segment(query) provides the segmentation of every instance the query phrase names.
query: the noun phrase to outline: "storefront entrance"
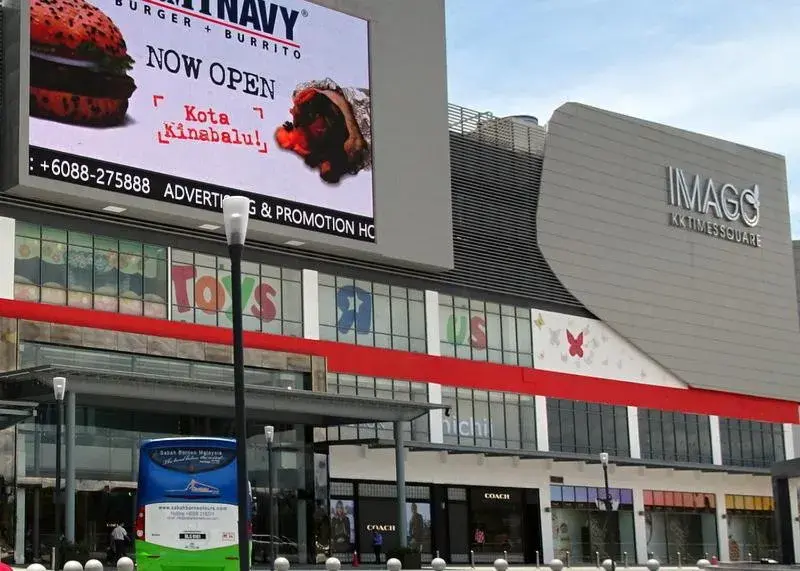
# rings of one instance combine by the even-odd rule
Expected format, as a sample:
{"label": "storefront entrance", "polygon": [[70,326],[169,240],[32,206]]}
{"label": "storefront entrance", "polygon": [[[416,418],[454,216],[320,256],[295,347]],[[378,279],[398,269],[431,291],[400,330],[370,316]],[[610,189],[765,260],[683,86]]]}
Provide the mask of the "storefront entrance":
{"label": "storefront entrance", "polygon": [[[110,544],[110,532],[117,523],[121,523],[131,533],[135,510],[135,490],[128,488],[105,488],[100,491],[77,491],[76,496],[76,510],[75,531],[80,545],[94,557],[102,560],[106,557]],[[53,488],[28,488],[26,499],[26,559],[49,561],[51,547],[55,544]],[[38,546],[33,539],[38,536]]]}
{"label": "storefront entrance", "polygon": [[490,563],[499,557],[506,557],[510,563],[535,563],[537,550],[541,556],[542,545],[540,507],[538,490],[528,490],[504,488],[468,488],[443,486],[438,496],[443,498],[445,509],[434,509],[435,547],[445,559],[456,563],[469,563],[472,556],[475,563]]}

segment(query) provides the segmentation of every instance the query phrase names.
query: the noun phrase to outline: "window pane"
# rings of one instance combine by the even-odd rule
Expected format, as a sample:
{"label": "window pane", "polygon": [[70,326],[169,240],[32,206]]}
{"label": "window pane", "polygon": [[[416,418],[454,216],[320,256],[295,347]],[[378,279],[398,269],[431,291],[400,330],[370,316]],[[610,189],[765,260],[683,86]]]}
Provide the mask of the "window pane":
{"label": "window pane", "polygon": [[505,413],[503,393],[495,392],[489,392],[489,421],[491,442],[491,446],[500,447],[508,447],[506,440]]}
{"label": "window pane", "polygon": [[373,295],[374,329],[375,333],[390,334],[392,331],[392,316],[389,297],[381,295]]}
{"label": "window pane", "polygon": [[409,331],[408,303],[406,298],[391,297],[391,319],[392,335],[409,336]]}
{"label": "window pane", "polygon": [[521,436],[522,444],[522,449],[536,450],[536,420],[534,398],[530,396],[525,395],[520,397]]}
{"label": "window pane", "polygon": [[474,415],[473,410],[472,391],[468,389],[457,389],[457,401],[458,423],[459,443],[465,445],[475,445]]}

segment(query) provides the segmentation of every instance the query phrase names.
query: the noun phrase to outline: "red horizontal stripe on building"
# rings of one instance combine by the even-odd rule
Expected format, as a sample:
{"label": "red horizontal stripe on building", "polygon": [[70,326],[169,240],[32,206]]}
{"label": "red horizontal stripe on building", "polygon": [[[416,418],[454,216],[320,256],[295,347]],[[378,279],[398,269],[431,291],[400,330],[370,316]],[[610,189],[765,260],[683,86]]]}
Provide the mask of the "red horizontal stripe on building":
{"label": "red horizontal stripe on building", "polygon": [[[604,379],[522,367],[436,356],[334,342],[313,340],[255,332],[244,332],[245,347],[325,357],[330,372],[414,381],[438,383],[449,386],[508,392],[619,405],[782,423],[798,424],[798,402],[692,388],[682,389]],[[13,300],[0,299],[0,316],[186,340],[230,345],[232,341],[231,329],[182,322]]]}

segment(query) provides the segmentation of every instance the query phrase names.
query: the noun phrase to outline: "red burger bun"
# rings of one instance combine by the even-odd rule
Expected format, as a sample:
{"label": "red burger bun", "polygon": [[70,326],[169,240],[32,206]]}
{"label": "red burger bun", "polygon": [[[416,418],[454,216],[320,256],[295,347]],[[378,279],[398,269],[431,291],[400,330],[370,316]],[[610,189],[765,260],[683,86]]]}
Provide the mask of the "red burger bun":
{"label": "red burger bun", "polygon": [[31,87],[30,92],[30,112],[33,116],[78,124],[104,126],[118,125],[123,122],[128,108],[128,99],[99,98],[79,95],[71,93]]}

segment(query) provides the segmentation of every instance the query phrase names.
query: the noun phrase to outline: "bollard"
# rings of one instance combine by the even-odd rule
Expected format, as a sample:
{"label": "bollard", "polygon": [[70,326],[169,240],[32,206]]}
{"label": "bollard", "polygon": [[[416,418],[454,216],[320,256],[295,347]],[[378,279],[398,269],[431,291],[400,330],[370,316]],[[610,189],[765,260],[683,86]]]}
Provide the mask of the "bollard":
{"label": "bollard", "polygon": [[682,563],[681,552],[677,552],[677,566],[680,570],[682,567]]}
{"label": "bollard", "polygon": [[507,571],[509,565],[506,559],[501,559],[499,558],[494,561],[493,566],[496,571]]}
{"label": "bollard", "polygon": [[45,567],[43,565],[36,563],[29,565],[26,569],[26,571],[47,571]]}
{"label": "bollard", "polygon": [[612,571],[614,567],[614,563],[613,562],[609,557],[602,562],[602,566],[605,571]]}
{"label": "bollard", "polygon": [[623,564],[626,569],[628,566],[628,554],[627,552],[623,552]]}
{"label": "bollard", "polygon": [[289,571],[290,565],[289,560],[284,557],[277,557],[274,562],[274,567],[275,571]]}
{"label": "bollard", "polygon": [[57,555],[56,548],[52,546],[51,551],[51,566],[53,570],[53,571],[57,571],[59,568],[57,560]]}
{"label": "bollard", "polygon": [[503,558],[507,563],[508,559],[508,554],[507,550],[504,550],[503,553]]}
{"label": "bollard", "polygon": [[548,566],[550,567],[551,571],[562,571],[564,567],[564,563],[559,559],[552,559]]}
{"label": "bollard", "polygon": [[701,570],[708,568],[710,565],[710,561],[707,559],[703,558],[703,559],[698,560],[696,564],[696,567]]}
{"label": "bollard", "polygon": [[599,568],[600,568],[601,563],[600,562],[600,552],[598,551],[597,550],[595,554],[596,556],[596,567]]}
{"label": "bollard", "polygon": [[83,571],[83,566],[79,561],[70,560],[65,563],[63,569],[65,571]]}
{"label": "bollard", "polygon": [[540,552],[537,550],[535,553],[535,560],[537,570],[539,567],[540,569]]}
{"label": "bollard", "polygon": [[126,557],[121,557],[117,562],[117,567],[118,571],[134,571],[134,563],[130,558]]}
{"label": "bollard", "polygon": [[749,551],[748,553],[748,562],[751,563],[753,562],[752,555]]}
{"label": "bollard", "polygon": [[659,571],[660,567],[660,564],[658,560],[654,558],[651,553],[651,557],[646,563],[646,568],[650,571]]}
{"label": "bollard", "polygon": [[341,563],[339,559],[335,557],[330,557],[325,561],[325,565],[326,571],[340,571],[341,567]]}
{"label": "bollard", "polygon": [[470,550],[470,564],[471,568],[475,569],[475,561],[474,550]]}
{"label": "bollard", "polygon": [[85,571],[103,571],[103,564],[99,561],[95,559],[89,559],[84,566]]}
{"label": "bollard", "polygon": [[439,556],[437,550],[437,557],[432,560],[431,565],[433,571],[444,571],[446,568],[446,562],[441,558]]}
{"label": "bollard", "polygon": [[570,551],[566,551],[565,553],[566,559],[566,567],[569,568],[571,567],[570,558]]}
{"label": "bollard", "polygon": [[402,566],[401,562],[397,559],[396,558],[392,558],[387,561],[387,570],[390,571],[401,571]]}

